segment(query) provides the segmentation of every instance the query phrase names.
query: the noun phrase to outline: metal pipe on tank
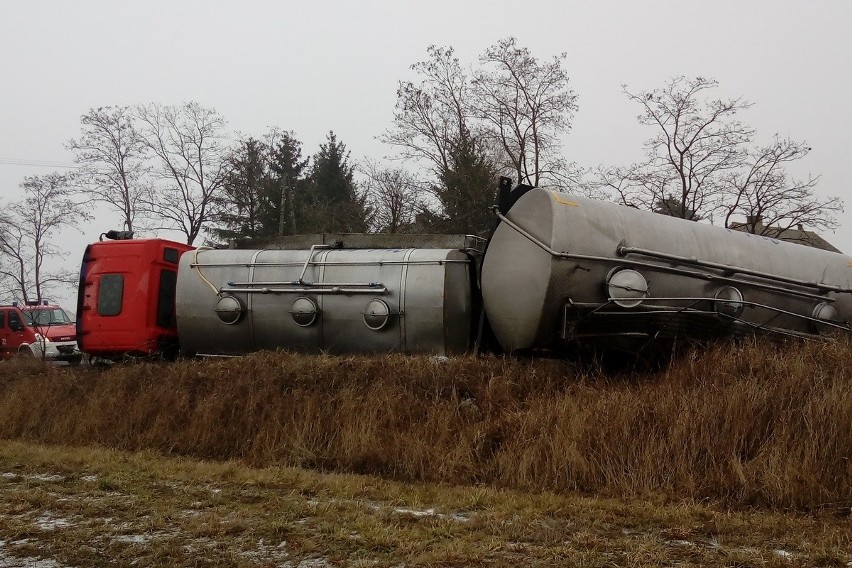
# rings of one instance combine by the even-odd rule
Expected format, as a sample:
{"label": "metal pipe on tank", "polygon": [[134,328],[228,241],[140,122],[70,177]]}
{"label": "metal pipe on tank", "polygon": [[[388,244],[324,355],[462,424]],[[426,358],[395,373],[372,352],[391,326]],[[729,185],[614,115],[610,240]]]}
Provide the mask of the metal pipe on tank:
{"label": "metal pipe on tank", "polygon": [[820,290],[838,292],[852,292],[852,289],[813,281],[807,281],[778,275],[766,274],[761,272],[732,265],[705,261],[657,251],[624,245],[620,245],[616,251],[619,256],[623,257],[630,254],[634,254],[691,265],[715,269],[727,272],[743,274],[805,287],[814,287]]}
{"label": "metal pipe on tank", "polygon": [[[738,278],[698,272],[686,269],[659,265],[632,259],[580,254],[556,251],[498,212],[498,218],[508,226],[537,246],[555,258],[596,263],[622,264],[634,267],[642,267],[668,273],[699,278],[705,280],[752,286],[764,290],[787,295],[833,302],[833,298],[820,295]],[[706,266],[696,261],[695,265],[730,272],[740,272],[746,275],[749,271],[732,266],[724,265],[709,266],[716,263],[705,263]],[[827,291],[852,292],[852,289],[844,289],[826,285]],[[755,273],[755,275],[768,280],[776,279],[771,275]],[[815,287],[815,283],[810,283],[807,287]]]}

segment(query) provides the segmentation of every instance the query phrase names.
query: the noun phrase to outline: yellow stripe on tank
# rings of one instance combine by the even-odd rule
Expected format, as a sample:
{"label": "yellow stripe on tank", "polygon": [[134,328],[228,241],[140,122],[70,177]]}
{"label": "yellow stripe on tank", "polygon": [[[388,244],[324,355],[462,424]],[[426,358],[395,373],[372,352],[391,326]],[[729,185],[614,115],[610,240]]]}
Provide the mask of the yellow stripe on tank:
{"label": "yellow stripe on tank", "polygon": [[550,192],[556,202],[561,204],[570,206],[575,207],[579,207],[579,204],[577,202],[566,199],[559,193],[555,192]]}

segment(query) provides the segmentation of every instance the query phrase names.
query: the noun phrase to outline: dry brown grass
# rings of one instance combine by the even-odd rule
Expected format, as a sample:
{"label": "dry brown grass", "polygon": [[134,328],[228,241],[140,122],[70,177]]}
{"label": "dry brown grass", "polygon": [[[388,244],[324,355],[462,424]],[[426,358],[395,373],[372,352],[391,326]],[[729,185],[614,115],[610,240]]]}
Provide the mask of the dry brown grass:
{"label": "dry brown grass", "polygon": [[205,459],[238,460],[254,466],[281,465],[379,475],[400,480],[471,484],[539,491],[577,491],[604,496],[718,500],[732,507],[761,506],[784,510],[835,510],[848,516],[852,500],[852,381],[847,370],[852,350],[846,343],[775,345],[755,342],[691,352],[655,375],[607,376],[557,361],[460,358],[447,361],[405,356],[357,357],[305,356],[283,353],[261,353],[239,359],[136,364],[76,370],[22,362],[0,362],[0,437],[52,444],[97,445],[133,451],[148,450]]}

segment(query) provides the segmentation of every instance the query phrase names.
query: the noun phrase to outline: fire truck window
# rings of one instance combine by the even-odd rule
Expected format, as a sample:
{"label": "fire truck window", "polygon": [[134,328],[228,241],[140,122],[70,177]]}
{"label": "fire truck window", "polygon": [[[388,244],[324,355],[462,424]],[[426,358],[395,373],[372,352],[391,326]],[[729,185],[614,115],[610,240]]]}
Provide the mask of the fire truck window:
{"label": "fire truck window", "polygon": [[122,274],[102,275],[99,282],[98,295],[98,314],[104,316],[112,316],[119,315],[122,309],[124,278]]}
{"label": "fire truck window", "polygon": [[4,328],[5,326],[5,311],[0,311],[0,329]]}
{"label": "fire truck window", "polygon": [[157,316],[157,326],[167,328],[175,326],[174,317],[177,272],[169,270],[162,270],[160,274],[160,284],[158,297]]}
{"label": "fire truck window", "polygon": [[177,265],[179,258],[179,254],[177,249],[168,247],[164,249],[164,254],[163,252],[164,261],[172,263]]}

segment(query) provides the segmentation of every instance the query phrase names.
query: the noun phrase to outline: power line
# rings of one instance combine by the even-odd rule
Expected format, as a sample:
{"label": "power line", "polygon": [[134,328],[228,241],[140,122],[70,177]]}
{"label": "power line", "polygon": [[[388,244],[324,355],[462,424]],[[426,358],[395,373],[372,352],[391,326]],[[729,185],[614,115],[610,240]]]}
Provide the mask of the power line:
{"label": "power line", "polygon": [[64,168],[66,169],[71,168],[77,168],[82,167],[78,164],[45,160],[30,160],[22,159],[0,158],[0,165],[24,166],[35,167]]}

